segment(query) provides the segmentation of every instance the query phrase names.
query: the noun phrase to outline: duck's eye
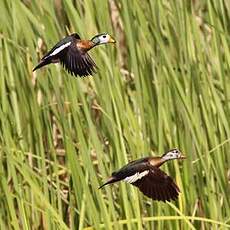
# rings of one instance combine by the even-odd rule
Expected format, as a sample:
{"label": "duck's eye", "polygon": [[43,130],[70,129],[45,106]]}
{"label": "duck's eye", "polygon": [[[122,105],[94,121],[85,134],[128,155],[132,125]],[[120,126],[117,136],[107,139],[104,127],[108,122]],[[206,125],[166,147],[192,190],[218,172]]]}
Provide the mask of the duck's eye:
{"label": "duck's eye", "polygon": [[106,35],[103,35],[103,38],[106,38]]}

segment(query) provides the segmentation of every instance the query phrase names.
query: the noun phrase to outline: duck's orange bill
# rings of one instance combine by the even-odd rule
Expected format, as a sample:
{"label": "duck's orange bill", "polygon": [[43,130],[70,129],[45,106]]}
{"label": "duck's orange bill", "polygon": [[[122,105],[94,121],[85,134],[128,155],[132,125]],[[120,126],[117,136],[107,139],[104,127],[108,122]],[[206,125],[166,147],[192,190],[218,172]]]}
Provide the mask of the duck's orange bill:
{"label": "duck's orange bill", "polygon": [[178,159],[186,159],[186,156],[181,154],[180,158]]}
{"label": "duck's orange bill", "polygon": [[116,43],[115,39],[114,39],[111,37],[110,36],[109,43]]}

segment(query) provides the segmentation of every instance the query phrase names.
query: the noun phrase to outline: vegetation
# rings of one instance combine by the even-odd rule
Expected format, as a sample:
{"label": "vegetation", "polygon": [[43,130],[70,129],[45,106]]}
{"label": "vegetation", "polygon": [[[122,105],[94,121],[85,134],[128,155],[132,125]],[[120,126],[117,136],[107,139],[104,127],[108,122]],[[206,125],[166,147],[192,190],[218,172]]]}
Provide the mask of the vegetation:
{"label": "vegetation", "polygon": [[[180,229],[226,229],[230,227],[230,152],[230,29],[230,5],[228,0],[173,1],[161,0],[156,1],[94,0],[64,1],[0,0],[0,182],[0,229]],[[124,183],[106,187],[100,191],[98,188],[112,172],[131,160],[150,155],[159,155],[173,147],[177,147],[187,156],[187,160],[182,162],[175,161],[161,167],[175,179],[181,190],[179,201],[170,203],[155,202],[147,198],[136,189]],[[89,52],[100,68],[94,77],[82,78],[73,78],[58,65],[51,65],[33,73],[32,69],[38,62],[43,54],[65,35],[72,32],[78,32],[82,38],[92,38],[96,33],[107,32],[115,37],[117,41],[116,46],[99,47]]]}

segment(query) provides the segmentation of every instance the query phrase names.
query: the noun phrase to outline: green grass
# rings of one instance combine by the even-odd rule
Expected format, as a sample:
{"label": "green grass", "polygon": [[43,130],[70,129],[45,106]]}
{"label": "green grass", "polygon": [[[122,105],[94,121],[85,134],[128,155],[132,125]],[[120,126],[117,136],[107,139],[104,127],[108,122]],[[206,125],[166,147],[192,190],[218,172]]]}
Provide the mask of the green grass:
{"label": "green grass", "polygon": [[[1,0],[0,5],[0,184],[0,229],[176,229],[230,229],[230,179],[226,177],[230,166],[230,43],[230,5],[228,0],[178,1],[116,1],[118,9],[110,12],[110,5],[113,1],[100,0],[69,1],[37,1]],[[182,192],[177,202],[170,203],[154,202],[147,198],[136,189],[123,183],[98,190],[99,185],[103,183],[111,173],[129,161],[143,156],[158,155],[173,147],[177,147],[186,154],[187,160],[182,162],[172,161],[161,168],[174,177]],[[51,65],[32,73],[33,68],[44,53],[69,32],[78,32],[82,38],[92,38],[95,34],[106,31],[118,40],[116,47],[109,45],[99,47],[89,52],[99,66],[99,71],[94,77],[82,78],[71,77],[58,65]],[[116,20],[123,25],[118,26]]]}

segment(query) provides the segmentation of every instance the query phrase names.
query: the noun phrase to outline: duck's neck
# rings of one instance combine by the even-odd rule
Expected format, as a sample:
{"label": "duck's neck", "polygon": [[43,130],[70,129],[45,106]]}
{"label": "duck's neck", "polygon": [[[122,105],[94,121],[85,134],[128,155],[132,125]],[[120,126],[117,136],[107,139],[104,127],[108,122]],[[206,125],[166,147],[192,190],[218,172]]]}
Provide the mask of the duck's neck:
{"label": "duck's neck", "polygon": [[92,48],[96,46],[100,45],[100,42],[96,42],[98,43],[91,41],[93,40],[90,40],[91,48]]}
{"label": "duck's neck", "polygon": [[167,160],[161,157],[153,157],[149,159],[149,163],[154,166],[157,167],[159,167],[167,161]]}
{"label": "duck's neck", "polygon": [[81,41],[77,43],[77,47],[81,50],[83,51],[87,51],[91,49],[97,45],[93,42],[89,40],[81,40]]}

